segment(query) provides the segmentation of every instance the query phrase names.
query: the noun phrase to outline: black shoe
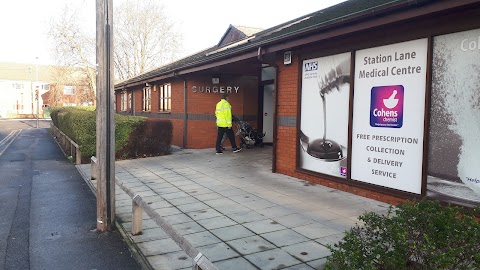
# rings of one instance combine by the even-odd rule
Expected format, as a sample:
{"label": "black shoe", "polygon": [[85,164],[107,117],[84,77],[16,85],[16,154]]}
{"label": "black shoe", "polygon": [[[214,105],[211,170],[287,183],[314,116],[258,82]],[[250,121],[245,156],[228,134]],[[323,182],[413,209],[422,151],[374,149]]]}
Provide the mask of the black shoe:
{"label": "black shoe", "polygon": [[241,151],[243,149],[241,148],[235,148],[234,150],[233,148],[233,153],[237,153]]}
{"label": "black shoe", "polygon": [[223,152],[221,151],[216,151],[216,154],[219,155],[223,154]]}

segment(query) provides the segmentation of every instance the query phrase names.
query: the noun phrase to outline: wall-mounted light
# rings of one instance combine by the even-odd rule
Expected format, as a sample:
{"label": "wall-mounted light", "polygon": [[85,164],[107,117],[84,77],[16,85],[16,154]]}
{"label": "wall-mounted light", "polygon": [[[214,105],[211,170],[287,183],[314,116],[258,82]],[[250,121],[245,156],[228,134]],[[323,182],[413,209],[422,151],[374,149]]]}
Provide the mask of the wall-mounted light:
{"label": "wall-mounted light", "polygon": [[288,65],[291,64],[292,60],[292,52],[290,51],[285,51],[284,54],[284,65]]}
{"label": "wall-mounted light", "polygon": [[217,77],[213,77],[212,80],[212,84],[219,84],[219,78]]}

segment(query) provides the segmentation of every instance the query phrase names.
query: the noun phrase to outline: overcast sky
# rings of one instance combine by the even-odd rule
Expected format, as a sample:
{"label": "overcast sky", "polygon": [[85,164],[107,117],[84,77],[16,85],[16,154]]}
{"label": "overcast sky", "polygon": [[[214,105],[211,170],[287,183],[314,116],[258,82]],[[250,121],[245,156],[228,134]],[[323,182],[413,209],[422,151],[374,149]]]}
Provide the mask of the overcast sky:
{"label": "overcast sky", "polygon": [[[268,28],[301,16],[341,2],[346,0],[298,0],[286,3],[276,0],[244,0],[240,1],[210,0],[158,0],[164,4],[166,13],[177,25],[178,29],[183,33],[184,45],[184,56],[194,53],[217,44],[220,39],[230,24],[263,28]],[[79,13],[83,16],[86,27],[95,31],[95,0],[15,0],[13,1],[2,1],[0,12],[0,62],[34,63],[37,57],[40,64],[53,64],[50,55],[50,51],[46,34],[51,17],[57,15],[68,2],[71,7],[76,7]],[[120,0],[113,0],[113,5]]]}

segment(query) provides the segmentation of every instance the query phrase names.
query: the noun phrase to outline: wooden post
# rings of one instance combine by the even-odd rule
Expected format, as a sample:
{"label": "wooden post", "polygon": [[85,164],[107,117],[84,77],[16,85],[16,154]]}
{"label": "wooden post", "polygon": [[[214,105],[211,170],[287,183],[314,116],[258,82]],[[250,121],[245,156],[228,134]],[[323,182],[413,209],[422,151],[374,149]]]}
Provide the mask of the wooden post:
{"label": "wooden post", "polygon": [[132,227],[131,231],[132,235],[138,235],[142,233],[142,224],[143,212],[141,206],[139,206],[132,198]]}
{"label": "wooden post", "polygon": [[103,232],[112,230],[115,218],[115,135],[113,96],[114,77],[113,66],[113,24],[113,0],[96,0],[96,51],[97,71],[96,88],[97,92],[96,113],[96,155],[98,163],[97,194],[97,231]]}
{"label": "wooden post", "polygon": [[79,146],[77,146],[76,151],[75,150],[76,155],[75,159],[76,165],[80,165],[81,163],[81,152]]}

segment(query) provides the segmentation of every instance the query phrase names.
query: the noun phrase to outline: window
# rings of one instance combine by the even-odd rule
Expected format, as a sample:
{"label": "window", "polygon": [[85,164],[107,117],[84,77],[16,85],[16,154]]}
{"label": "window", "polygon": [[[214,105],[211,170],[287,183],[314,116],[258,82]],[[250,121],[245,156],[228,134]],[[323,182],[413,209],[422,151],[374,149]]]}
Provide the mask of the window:
{"label": "window", "polygon": [[75,86],[64,86],[63,93],[64,91],[64,95],[75,95]]}
{"label": "window", "polygon": [[24,89],[24,84],[18,83],[13,83],[13,85],[12,85],[14,89]]}
{"label": "window", "polygon": [[131,108],[133,108],[132,98],[132,94],[131,91],[128,95],[128,104],[130,105],[127,105]]}
{"label": "window", "polygon": [[151,111],[151,87],[146,87],[144,88],[143,89],[143,111]]}
{"label": "window", "polygon": [[160,85],[159,100],[159,111],[162,112],[170,112],[171,110],[171,84],[165,84],[161,86]]}
{"label": "window", "polygon": [[126,111],[128,108],[128,99],[127,92],[125,91],[121,93],[121,111]]}

